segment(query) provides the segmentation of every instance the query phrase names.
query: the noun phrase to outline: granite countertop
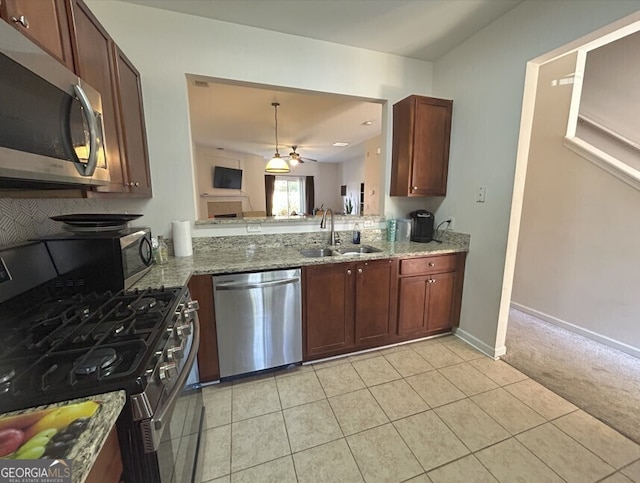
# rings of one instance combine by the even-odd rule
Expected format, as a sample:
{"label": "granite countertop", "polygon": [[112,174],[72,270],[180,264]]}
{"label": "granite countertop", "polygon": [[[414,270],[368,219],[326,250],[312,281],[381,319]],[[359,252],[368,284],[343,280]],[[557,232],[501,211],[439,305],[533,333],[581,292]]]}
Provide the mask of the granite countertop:
{"label": "granite countertop", "polygon": [[[319,248],[323,245],[302,245],[282,246],[265,248],[257,245],[244,243],[233,247],[227,246],[223,247],[213,246],[209,249],[201,244],[191,257],[169,257],[169,263],[162,265],[156,265],[132,287],[140,289],[163,286],[168,287],[186,285],[191,275],[235,273],[298,267],[323,264],[389,258],[398,258],[464,252],[469,251],[469,236],[464,234],[456,234],[440,243],[433,241],[428,243],[373,241],[363,241],[362,245],[372,246],[382,250],[377,253],[310,258],[300,255],[301,248]],[[344,243],[341,248],[352,246]]]}
{"label": "granite countertop", "polygon": [[94,401],[100,404],[100,408],[89,418],[88,426],[82,431],[64,459],[72,460],[72,483],[80,483],[84,482],[94,464],[99,453],[125,404],[126,396],[124,390],[107,393],[60,402],[48,405],[29,408],[0,415],[0,420],[6,417],[18,416],[45,410],[56,409],[73,404],[89,401]]}

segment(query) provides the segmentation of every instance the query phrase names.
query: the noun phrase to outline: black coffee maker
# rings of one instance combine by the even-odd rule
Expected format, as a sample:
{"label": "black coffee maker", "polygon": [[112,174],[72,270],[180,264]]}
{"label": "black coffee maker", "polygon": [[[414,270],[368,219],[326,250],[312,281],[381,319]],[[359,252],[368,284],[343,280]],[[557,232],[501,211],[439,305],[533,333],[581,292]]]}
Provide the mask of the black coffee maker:
{"label": "black coffee maker", "polygon": [[412,221],[411,234],[411,241],[425,243],[433,240],[434,230],[434,215],[429,211],[421,209],[421,210],[412,211],[409,215]]}

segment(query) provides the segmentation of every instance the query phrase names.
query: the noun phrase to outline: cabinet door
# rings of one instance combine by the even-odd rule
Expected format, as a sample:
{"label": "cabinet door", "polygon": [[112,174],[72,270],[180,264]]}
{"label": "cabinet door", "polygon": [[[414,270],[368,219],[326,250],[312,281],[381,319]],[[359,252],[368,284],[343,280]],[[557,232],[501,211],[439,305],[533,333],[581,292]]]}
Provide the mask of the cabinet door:
{"label": "cabinet door", "polygon": [[118,107],[114,82],[115,76],[113,58],[111,54],[111,40],[107,33],[87,7],[81,0],[73,0],[73,11],[75,31],[75,51],[79,76],[100,92],[102,100],[103,118],[107,164],[111,178],[111,184],[105,187],[95,188],[101,191],[128,191],[125,178],[126,174],[122,165],[121,142],[118,120]]}
{"label": "cabinet door", "polygon": [[74,71],[71,43],[71,35],[69,27],[67,4],[69,0],[3,0],[0,4],[0,16],[62,63],[69,69]]}
{"label": "cabinet door", "polygon": [[427,331],[429,331],[453,327],[452,308],[456,283],[456,272],[448,272],[430,276],[428,284],[427,317]]}
{"label": "cabinet door", "polygon": [[380,344],[392,335],[390,312],[393,264],[393,260],[376,260],[367,262],[357,263],[356,268],[355,321],[357,344]]}
{"label": "cabinet door", "polygon": [[216,324],[215,317],[213,290],[213,280],[211,275],[193,275],[189,281],[188,286],[190,293],[192,299],[199,301],[199,306],[198,315],[201,335],[200,338],[200,343],[197,356],[199,373],[201,382],[217,381],[220,377]]}
{"label": "cabinet door", "polygon": [[442,196],[446,194],[452,107],[454,101],[421,96],[410,96],[393,105],[393,123],[392,162],[390,196]]}
{"label": "cabinet door", "polygon": [[342,263],[307,267],[303,269],[304,276],[303,315],[304,360],[315,359],[344,352],[354,345],[354,322],[353,311],[355,266],[351,263]]}
{"label": "cabinet door", "polygon": [[142,93],[139,72],[114,43],[116,74],[123,140],[123,155],[127,170],[127,182],[131,192],[137,195],[151,197],[151,187],[146,132],[142,99]]}
{"label": "cabinet door", "polygon": [[445,195],[446,191],[451,123],[451,101],[429,98],[418,97],[415,106],[413,152],[411,178],[411,195]]}
{"label": "cabinet door", "polygon": [[399,304],[398,327],[398,334],[401,336],[424,333],[427,329],[426,305],[428,292],[428,281],[431,279],[427,276],[410,277],[401,278],[399,282]]}

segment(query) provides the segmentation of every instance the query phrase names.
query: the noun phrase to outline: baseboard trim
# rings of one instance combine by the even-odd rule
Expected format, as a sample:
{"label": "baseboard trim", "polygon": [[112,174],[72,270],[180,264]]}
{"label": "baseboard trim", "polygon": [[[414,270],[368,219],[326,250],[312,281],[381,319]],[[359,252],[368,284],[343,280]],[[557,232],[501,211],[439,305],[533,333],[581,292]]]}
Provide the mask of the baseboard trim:
{"label": "baseboard trim", "polygon": [[512,301],[510,305],[515,309],[540,319],[544,321],[578,334],[595,341],[626,353],[640,359],[640,349],[625,343],[594,332],[588,329],[584,328],[542,312]]}
{"label": "baseboard trim", "polygon": [[454,331],[454,335],[458,337],[481,352],[495,360],[506,353],[506,347],[504,346],[497,348],[492,347],[476,337],[460,328],[456,328]]}

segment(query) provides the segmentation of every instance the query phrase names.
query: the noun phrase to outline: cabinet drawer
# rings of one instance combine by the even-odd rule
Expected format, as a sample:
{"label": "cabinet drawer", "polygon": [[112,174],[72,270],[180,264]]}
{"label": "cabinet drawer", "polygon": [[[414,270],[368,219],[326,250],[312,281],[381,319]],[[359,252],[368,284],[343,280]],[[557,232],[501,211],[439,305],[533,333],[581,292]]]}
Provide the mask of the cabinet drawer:
{"label": "cabinet drawer", "polygon": [[457,256],[454,254],[451,255],[437,256],[418,258],[406,259],[400,261],[400,275],[410,275],[427,274],[444,272],[455,271],[457,267]]}

